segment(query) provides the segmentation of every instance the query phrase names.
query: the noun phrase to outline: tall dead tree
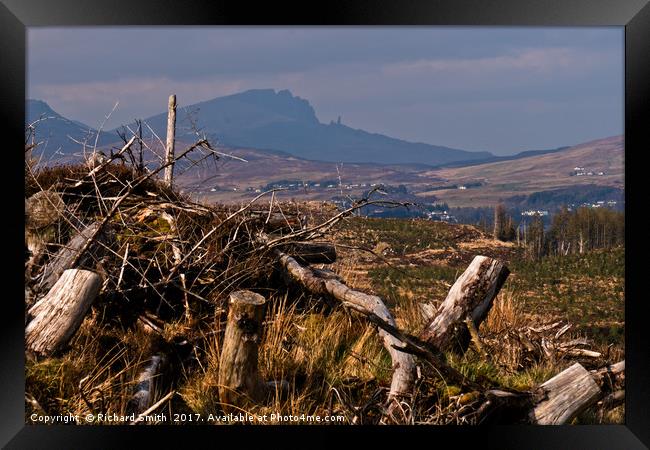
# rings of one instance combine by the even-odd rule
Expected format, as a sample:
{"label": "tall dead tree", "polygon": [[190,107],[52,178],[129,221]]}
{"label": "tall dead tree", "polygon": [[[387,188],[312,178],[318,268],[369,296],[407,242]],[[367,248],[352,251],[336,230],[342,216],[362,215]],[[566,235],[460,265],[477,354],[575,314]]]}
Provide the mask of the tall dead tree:
{"label": "tall dead tree", "polygon": [[169,98],[168,107],[168,120],[167,127],[166,150],[165,164],[169,164],[165,167],[164,176],[164,180],[167,185],[171,187],[173,182],[174,155],[176,114],[176,95],[172,94]]}
{"label": "tall dead tree", "polygon": [[468,322],[477,329],[481,323],[487,316],[494,299],[511,271],[500,261],[484,256],[476,256],[464,273],[459,277],[451,288],[437,315],[424,329],[419,337],[441,349],[453,349],[464,353],[470,342],[470,331],[467,327]]}

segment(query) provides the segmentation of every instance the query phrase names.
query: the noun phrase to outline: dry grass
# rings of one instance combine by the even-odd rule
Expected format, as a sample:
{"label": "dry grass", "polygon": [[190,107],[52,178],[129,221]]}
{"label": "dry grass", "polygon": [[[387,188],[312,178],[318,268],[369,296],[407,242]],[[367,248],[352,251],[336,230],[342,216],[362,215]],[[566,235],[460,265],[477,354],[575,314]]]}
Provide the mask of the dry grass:
{"label": "dry grass", "polygon": [[[115,229],[115,244],[100,262],[105,272],[104,289],[68,347],[52,357],[28,361],[26,369],[27,418],[36,410],[49,414],[126,413],[140,372],[154,354],[171,354],[169,380],[160,380],[156,401],[171,391],[176,393],[158,409],[166,413],[224,414],[219,399],[218,369],[229,293],[238,289],[253,289],[268,298],[264,329],[259,348],[259,371],[264,380],[288,382],[288,391],[277,389],[268,401],[251,407],[244,412],[254,415],[341,415],[347,423],[378,423],[392,371],[391,361],[376,332],[361,316],[287,285],[273,269],[273,259],[256,242],[256,234],[264,228],[264,215],[255,217],[232,208],[213,208],[205,215],[201,208],[152,181],[131,197],[108,221]],[[407,221],[354,220],[343,230],[345,242],[353,241],[355,231],[367,245],[390,258],[391,265],[356,250],[333,267],[349,286],[383,295],[400,329],[416,336],[427,321],[421,304],[438,305],[475,248],[470,243],[477,238],[481,248],[491,243],[475,228]],[[571,362],[564,359],[547,360],[524,350],[519,332],[548,322],[531,313],[522,289],[506,284],[479,331],[489,358],[473,348],[463,356],[447,355],[449,364],[473,381],[524,390],[532,388],[565,368]],[[458,406],[460,387],[448,384],[431,365],[420,361],[419,374],[411,401],[404,403],[409,423],[457,423],[450,411]],[[79,205],[84,223],[99,218],[105,210],[95,192],[70,189],[71,181],[83,175],[82,169],[60,168],[37,173],[29,191],[44,187],[60,189],[66,202],[87,195]],[[110,187],[103,197],[121,192],[137,174],[119,168],[97,181]],[[510,245],[489,250],[496,255],[516,256]],[[610,360],[623,358],[622,348],[615,346],[607,350]],[[174,226],[160,217],[163,210],[172,216]],[[173,254],[175,247],[185,259],[181,265]],[[141,317],[153,317],[153,326],[143,324]],[[614,411],[601,420],[619,420]],[[160,206],[171,202],[182,209]],[[592,420],[587,414],[579,419],[584,422]],[[286,211],[298,206],[284,205]],[[565,338],[580,337],[570,333]]]}

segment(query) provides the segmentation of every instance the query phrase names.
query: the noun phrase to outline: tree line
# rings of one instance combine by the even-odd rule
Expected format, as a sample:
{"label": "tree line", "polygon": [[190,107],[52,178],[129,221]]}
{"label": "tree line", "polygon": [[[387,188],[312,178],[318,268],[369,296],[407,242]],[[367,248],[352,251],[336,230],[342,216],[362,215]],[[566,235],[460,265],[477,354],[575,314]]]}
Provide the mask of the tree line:
{"label": "tree line", "polygon": [[604,208],[596,208],[580,207],[571,211],[565,206],[552,216],[550,227],[545,228],[543,218],[539,215],[532,216],[529,220],[522,220],[516,227],[512,217],[507,214],[505,206],[501,203],[494,208],[494,223],[493,234],[494,238],[504,241],[515,241],[526,248],[526,253],[533,258],[538,258],[547,255],[557,255],[580,254],[594,249],[611,248],[624,245],[625,239],[625,228],[624,213]]}

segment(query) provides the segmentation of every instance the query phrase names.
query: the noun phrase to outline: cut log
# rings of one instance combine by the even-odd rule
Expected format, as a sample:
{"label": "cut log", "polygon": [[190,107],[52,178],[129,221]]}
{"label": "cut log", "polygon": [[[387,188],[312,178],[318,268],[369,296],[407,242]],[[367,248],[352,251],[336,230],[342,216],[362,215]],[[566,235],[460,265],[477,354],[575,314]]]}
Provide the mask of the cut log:
{"label": "cut log", "polygon": [[[353,290],[337,279],[332,277],[324,278],[318,275],[313,269],[300,265],[293,257],[276,250],[280,263],[290,277],[314,294],[330,296],[347,306],[365,313],[375,315],[393,327],[397,324],[380,297]],[[389,403],[393,408],[399,398],[410,394],[415,374],[415,362],[412,355],[399,350],[403,347],[403,343],[384,329],[380,329],[378,334],[382,337],[384,346],[392,358],[393,375],[389,395]]]}
{"label": "cut log", "polygon": [[158,354],[151,357],[144,369],[138,376],[138,382],[135,388],[135,392],[127,405],[127,414],[140,414],[148,409],[160,395],[160,387],[162,383],[162,378],[169,364],[168,359],[164,354]]}
{"label": "cut log", "polygon": [[598,401],[602,397],[602,392],[592,375],[581,364],[577,363],[545,382],[538,388],[538,392],[544,399],[536,404],[530,412],[529,417],[531,422],[542,425],[558,425],[568,423],[584,410]]}
{"label": "cut log", "polygon": [[261,336],[266,300],[263,296],[249,291],[237,291],[230,294],[229,310],[225,334],[220,359],[218,376],[219,382],[219,397],[224,411],[237,411],[249,404],[262,400],[267,391],[266,385],[262,380],[258,371],[258,347]]}
{"label": "cut log", "polygon": [[470,340],[470,334],[465,323],[466,318],[470,318],[477,330],[486,317],[495,298],[510,272],[504,264],[497,260],[483,256],[476,256],[464,273],[459,277],[451,288],[445,300],[440,307],[436,316],[424,329],[419,337],[441,349],[452,349],[462,353],[467,350]]}
{"label": "cut log", "polygon": [[52,354],[66,344],[78,329],[92,303],[98,294],[101,287],[101,279],[96,273],[85,270],[71,269],[64,272],[49,292],[32,307],[28,310],[28,314],[33,317],[26,327],[26,344],[28,349],[35,354],[47,356]]}
{"label": "cut log", "polygon": [[102,257],[105,252],[104,246],[109,244],[112,236],[107,226],[96,236],[94,241],[75,265],[75,263],[80,251],[85,247],[87,240],[93,236],[101,225],[99,221],[88,226],[71,238],[67,244],[61,248],[51,257],[49,262],[44,266],[42,276],[38,288],[40,292],[44,293],[49,291],[66,269],[78,268],[94,270],[96,266],[96,262]]}
{"label": "cut log", "polygon": [[331,264],[335,262],[337,257],[335,246],[330,244],[300,243],[295,243],[283,247],[282,251],[291,255],[301,264]]}

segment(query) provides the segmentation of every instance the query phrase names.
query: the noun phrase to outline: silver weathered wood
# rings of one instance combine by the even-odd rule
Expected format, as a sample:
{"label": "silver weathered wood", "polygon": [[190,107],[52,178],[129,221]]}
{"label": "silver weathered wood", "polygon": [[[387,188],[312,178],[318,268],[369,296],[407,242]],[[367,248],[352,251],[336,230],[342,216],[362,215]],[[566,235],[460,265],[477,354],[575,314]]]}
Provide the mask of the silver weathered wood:
{"label": "silver weathered wood", "polygon": [[477,330],[482,321],[486,318],[494,299],[511,271],[500,261],[484,256],[476,256],[462,275],[456,280],[434,318],[424,329],[420,337],[441,349],[448,349],[454,344],[465,352],[469,343],[469,332],[465,323],[466,319],[470,318]]}
{"label": "silver weathered wood", "polygon": [[[345,305],[364,312],[374,314],[392,326],[396,326],[395,320],[380,297],[351,289],[336,278],[319,276],[313,269],[301,265],[292,257],[277,250],[281,265],[285,268],[289,276],[315,294],[328,295],[340,301]],[[411,392],[415,374],[415,363],[413,355],[397,350],[403,346],[402,342],[381,328],[378,333],[383,340],[383,344],[392,359],[393,374],[389,394],[390,403],[402,396],[407,395]]]}
{"label": "silver weathered wood", "polygon": [[542,425],[559,425],[568,423],[583,411],[601,398],[602,392],[592,375],[581,364],[577,363],[542,384],[539,388],[539,393],[544,395],[545,399],[535,405],[529,415],[531,422]]}
{"label": "silver weathered wood", "polygon": [[165,163],[170,165],[167,165],[164,170],[164,180],[167,185],[171,187],[173,182],[174,157],[175,149],[175,135],[176,113],[176,95],[172,95],[169,97],[168,108],[168,117],[166,143],[166,156]]}
{"label": "silver weathered wood", "polygon": [[267,390],[266,384],[261,379],[258,369],[258,348],[261,337],[266,300],[263,296],[249,291],[237,291],[230,294],[228,318],[220,358],[218,375],[219,383],[219,396],[222,407],[225,411],[238,411],[252,402],[260,401],[264,396]]}
{"label": "silver weathered wood", "polygon": [[65,271],[48,293],[27,311],[32,318],[25,329],[26,345],[29,350],[38,355],[49,356],[66,344],[75,333],[81,324],[92,303],[100,291],[101,285],[101,279],[96,273],[86,270],[71,269]]}
{"label": "silver weathered wood", "polygon": [[[42,275],[38,287],[39,291],[44,293],[49,291],[54,285],[65,270],[76,268],[93,269],[96,263],[102,256],[105,252],[105,246],[109,244],[112,237],[109,229],[105,228],[102,232],[97,233],[101,225],[100,222],[96,222],[86,227],[77,233],[51,257],[49,261],[44,265]],[[88,250],[80,258],[80,251],[85,248]],[[87,246],[88,240],[94,237],[94,241]]]}

